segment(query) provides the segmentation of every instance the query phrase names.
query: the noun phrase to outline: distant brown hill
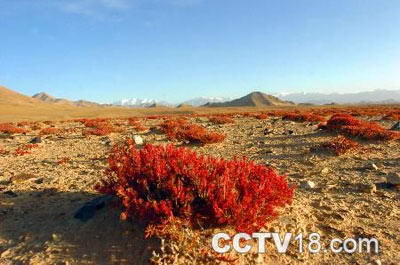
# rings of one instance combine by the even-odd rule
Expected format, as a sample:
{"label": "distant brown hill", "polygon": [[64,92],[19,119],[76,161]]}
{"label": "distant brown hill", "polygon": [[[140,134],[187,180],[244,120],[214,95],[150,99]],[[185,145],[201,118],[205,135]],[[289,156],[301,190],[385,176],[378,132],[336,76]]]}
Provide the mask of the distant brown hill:
{"label": "distant brown hill", "polygon": [[40,101],[36,99],[29,97],[19,93],[6,88],[7,87],[0,86],[0,103],[3,104],[13,104],[11,105],[17,104],[21,104],[25,105],[30,104],[40,103]]}
{"label": "distant brown hill", "polygon": [[220,103],[208,103],[203,106],[212,107],[255,107],[276,106],[283,106],[296,105],[292,102],[286,101],[284,101],[274,96],[269,95],[261,92],[253,92],[243,97],[231,101]]}
{"label": "distant brown hill", "polygon": [[44,92],[40,92],[31,97],[45,102],[61,104],[72,104],[72,102],[68,100],[59,98],[56,98]]}
{"label": "distant brown hill", "polygon": [[100,104],[84,100],[72,101],[65,99],[60,98],[56,98],[44,92],[40,92],[32,96],[32,98],[34,98],[44,102],[60,104],[68,104],[81,107],[96,106],[100,106]]}

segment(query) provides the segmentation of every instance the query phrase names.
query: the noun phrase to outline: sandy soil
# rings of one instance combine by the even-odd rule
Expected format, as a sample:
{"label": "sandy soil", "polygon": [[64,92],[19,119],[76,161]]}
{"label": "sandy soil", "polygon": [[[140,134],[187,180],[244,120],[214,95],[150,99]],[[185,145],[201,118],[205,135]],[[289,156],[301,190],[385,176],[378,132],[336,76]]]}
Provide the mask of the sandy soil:
{"label": "sandy soil", "polygon": [[[107,165],[106,158],[111,145],[138,133],[127,126],[127,132],[103,137],[93,136],[84,138],[79,129],[74,134],[44,136],[38,148],[33,149],[31,154],[16,157],[13,153],[17,147],[30,141],[37,134],[17,135],[12,138],[0,137],[0,146],[10,153],[0,155],[0,264],[148,264],[150,258],[159,263],[169,264],[174,263],[187,264],[212,263],[196,250],[189,251],[187,247],[193,240],[204,246],[210,245],[210,231],[182,231],[182,241],[144,239],[144,227],[135,222],[125,222],[118,220],[118,209],[108,206],[96,212],[95,216],[86,222],[73,218],[74,213],[86,202],[98,196],[92,187],[102,176]],[[370,142],[360,142],[366,149],[357,153],[338,156],[313,148],[319,144],[332,139],[335,135],[316,130],[315,124],[285,121],[275,118],[260,121],[253,118],[235,118],[236,124],[216,125],[210,124],[206,118],[192,118],[192,121],[217,131],[226,133],[227,138],[223,143],[204,146],[189,146],[201,153],[229,158],[235,156],[246,156],[252,159],[275,167],[280,174],[286,174],[291,184],[299,185],[305,181],[313,181],[317,186],[312,189],[297,187],[293,204],[285,209],[279,219],[268,225],[264,230],[308,234],[315,232],[320,234],[324,245],[332,238],[344,238],[375,237],[380,241],[380,254],[355,253],[351,254],[335,254],[330,252],[315,254],[297,252],[296,246],[291,246],[288,254],[278,254],[271,243],[267,243],[267,253],[263,255],[250,254],[240,255],[236,264],[400,264],[400,191],[384,186],[386,173],[400,172],[400,141],[386,143]],[[160,144],[168,142],[164,135],[153,132],[140,133],[147,143]],[[83,128],[80,123],[55,123],[56,128]],[[143,125],[150,126],[160,124],[160,120],[146,120]],[[274,132],[266,137],[263,132],[266,127],[274,128]],[[65,164],[57,163],[65,157],[69,159]],[[388,127],[394,122],[386,121],[383,125]],[[291,135],[286,133],[290,130],[294,131]]]}

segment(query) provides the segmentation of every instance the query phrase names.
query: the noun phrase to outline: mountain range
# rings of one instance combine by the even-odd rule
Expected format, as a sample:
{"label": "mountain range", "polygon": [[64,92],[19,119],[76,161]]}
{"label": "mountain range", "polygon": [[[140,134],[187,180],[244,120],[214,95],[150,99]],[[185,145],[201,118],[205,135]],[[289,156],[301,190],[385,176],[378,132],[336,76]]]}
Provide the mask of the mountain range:
{"label": "mountain range", "polygon": [[327,94],[315,92],[309,93],[284,93],[276,94],[274,95],[284,100],[292,101],[296,103],[328,104],[332,103],[343,104],[351,104],[374,103],[400,103],[400,90],[389,90],[377,89],[379,90],[366,91],[362,92],[344,93],[333,93]]}
{"label": "mountain range", "polygon": [[305,103],[310,104],[351,104],[374,103],[400,103],[400,90],[377,90],[353,93],[335,93],[327,94],[315,92],[316,93],[284,93],[271,95],[260,92],[253,92],[243,97],[235,99],[224,97],[199,97],[185,101],[180,104],[172,104],[168,102],[151,99],[141,99],[135,98],[125,99],[109,104],[101,104],[83,100],[73,101],[66,99],[56,98],[44,92],[38,93],[30,97],[0,86],[0,104],[5,105],[31,105],[50,104],[56,106],[100,107],[111,106],[119,106],[137,108],[160,107],[178,107],[183,108],[203,106],[208,107],[246,107],[281,106]]}

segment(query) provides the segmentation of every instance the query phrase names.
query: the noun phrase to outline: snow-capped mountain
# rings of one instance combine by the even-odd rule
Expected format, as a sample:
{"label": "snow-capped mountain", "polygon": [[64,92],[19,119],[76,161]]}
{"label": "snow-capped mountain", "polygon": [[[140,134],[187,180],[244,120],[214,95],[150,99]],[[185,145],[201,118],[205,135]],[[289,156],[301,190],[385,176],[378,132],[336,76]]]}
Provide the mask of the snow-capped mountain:
{"label": "snow-capped mountain", "polygon": [[207,103],[220,103],[232,100],[234,98],[226,97],[198,97],[196,98],[195,98],[182,102],[182,104],[186,104],[194,106],[201,106],[206,104]]}
{"label": "snow-capped mountain", "polygon": [[332,102],[340,104],[367,103],[393,103],[400,102],[400,90],[374,90],[370,91],[359,92],[349,93],[333,93],[329,94],[319,93],[281,93],[274,95],[283,100],[292,101],[296,103],[328,104]]}
{"label": "snow-capped mountain", "polygon": [[114,102],[113,105],[123,106],[130,107],[149,107],[153,105],[158,105],[171,106],[173,105],[167,102],[150,99],[142,99],[134,98],[130,98],[128,99],[124,99]]}

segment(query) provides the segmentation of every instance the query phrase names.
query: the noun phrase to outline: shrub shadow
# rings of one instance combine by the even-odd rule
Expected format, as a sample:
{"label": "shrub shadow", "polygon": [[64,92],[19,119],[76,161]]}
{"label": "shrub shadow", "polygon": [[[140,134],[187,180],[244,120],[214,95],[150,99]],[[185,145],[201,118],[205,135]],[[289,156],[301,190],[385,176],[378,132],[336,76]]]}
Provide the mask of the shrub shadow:
{"label": "shrub shadow", "polygon": [[21,263],[21,257],[17,258],[15,254],[3,256],[0,260],[0,264],[68,264],[107,264],[148,264],[151,253],[159,248],[159,243],[157,239],[144,240],[144,227],[136,222],[119,221],[119,211],[109,204],[97,211],[93,217],[85,222],[74,218],[74,214],[87,202],[100,195],[86,192],[61,192],[51,189],[39,191],[27,192],[17,192],[12,196],[0,192],[0,252],[17,249],[18,256],[23,256]]}

